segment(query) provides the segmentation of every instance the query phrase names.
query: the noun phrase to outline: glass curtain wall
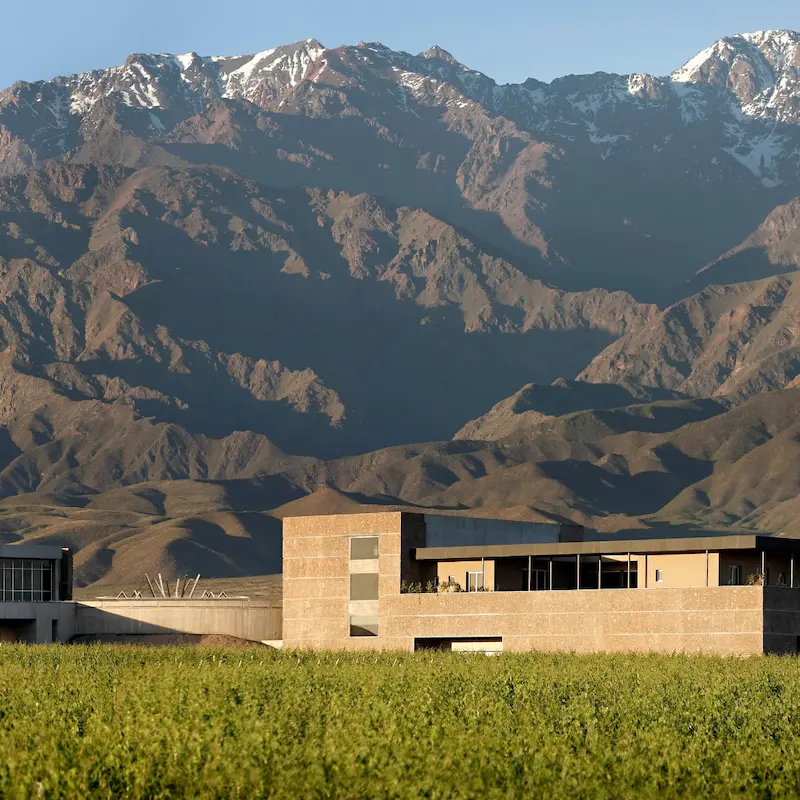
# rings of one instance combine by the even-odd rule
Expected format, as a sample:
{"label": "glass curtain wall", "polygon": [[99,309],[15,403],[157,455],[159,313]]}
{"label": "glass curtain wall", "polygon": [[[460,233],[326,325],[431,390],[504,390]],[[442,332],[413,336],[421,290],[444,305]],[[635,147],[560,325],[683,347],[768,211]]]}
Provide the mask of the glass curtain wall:
{"label": "glass curtain wall", "polygon": [[54,562],[49,560],[17,559],[0,559],[0,596],[3,602],[46,602],[54,600]]}

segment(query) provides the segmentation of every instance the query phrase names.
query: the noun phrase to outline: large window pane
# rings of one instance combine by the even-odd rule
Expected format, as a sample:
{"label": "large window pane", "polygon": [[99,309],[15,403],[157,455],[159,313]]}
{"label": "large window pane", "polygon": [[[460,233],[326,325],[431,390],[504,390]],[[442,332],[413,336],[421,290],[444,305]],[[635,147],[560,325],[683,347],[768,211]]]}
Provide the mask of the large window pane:
{"label": "large window pane", "polygon": [[350,577],[350,601],[378,600],[378,573],[366,573],[364,574],[352,574]]}
{"label": "large window pane", "polygon": [[355,537],[351,538],[350,556],[351,560],[378,559],[378,545],[379,537],[375,536],[367,537]]}
{"label": "large window pane", "polygon": [[0,563],[0,600],[7,602],[34,602],[51,601],[53,597],[53,582],[54,562],[46,560],[12,559],[3,559]]}

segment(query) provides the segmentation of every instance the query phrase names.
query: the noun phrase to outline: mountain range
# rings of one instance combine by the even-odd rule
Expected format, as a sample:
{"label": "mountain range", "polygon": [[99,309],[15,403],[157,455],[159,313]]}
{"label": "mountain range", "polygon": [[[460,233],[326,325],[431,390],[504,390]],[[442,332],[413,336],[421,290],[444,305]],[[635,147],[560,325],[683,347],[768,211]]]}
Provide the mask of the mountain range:
{"label": "mountain range", "polygon": [[328,49],[314,39],[238,57],[136,53],[119,67],[13,86],[0,94],[0,444],[0,527],[6,541],[29,537],[76,546],[79,581],[87,585],[133,581],[144,566],[172,574],[197,570],[218,578],[275,571],[280,544],[275,521],[285,514],[386,504],[525,518],[567,518],[608,530],[666,526],[784,530],[798,501],[792,468],[800,403],[800,232],[800,33],[768,31],[722,38],[667,76],[599,74],[500,85],[436,47],[414,56],[374,42]]}

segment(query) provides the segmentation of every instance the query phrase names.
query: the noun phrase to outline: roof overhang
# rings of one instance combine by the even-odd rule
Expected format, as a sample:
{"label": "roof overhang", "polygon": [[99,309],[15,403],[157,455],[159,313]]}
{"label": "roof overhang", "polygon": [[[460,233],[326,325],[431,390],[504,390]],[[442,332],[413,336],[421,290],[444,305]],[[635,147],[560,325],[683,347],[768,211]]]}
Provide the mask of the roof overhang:
{"label": "roof overhang", "polygon": [[54,545],[41,545],[22,543],[20,544],[0,544],[0,558],[15,559],[27,559],[60,560],[65,552],[69,549]]}
{"label": "roof overhang", "polygon": [[763,550],[767,552],[800,553],[800,539],[756,535],[752,534],[660,539],[615,540],[503,545],[458,546],[415,548],[414,558],[419,561],[473,560],[482,558],[539,557],[581,555],[651,554],[660,553],[668,554],[714,552],[733,550]]}

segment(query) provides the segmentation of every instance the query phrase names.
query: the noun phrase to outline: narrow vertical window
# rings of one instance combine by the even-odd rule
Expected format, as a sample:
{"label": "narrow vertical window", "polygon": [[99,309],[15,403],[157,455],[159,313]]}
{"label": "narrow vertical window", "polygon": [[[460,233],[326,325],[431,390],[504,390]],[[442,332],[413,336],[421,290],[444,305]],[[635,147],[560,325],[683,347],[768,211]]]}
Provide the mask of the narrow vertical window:
{"label": "narrow vertical window", "polygon": [[484,587],[483,578],[483,572],[467,572],[467,592],[473,592],[482,591]]}
{"label": "narrow vertical window", "polygon": [[379,536],[355,536],[350,538],[349,613],[349,636],[354,637],[374,637],[379,635],[379,618],[378,614],[379,594]]}

